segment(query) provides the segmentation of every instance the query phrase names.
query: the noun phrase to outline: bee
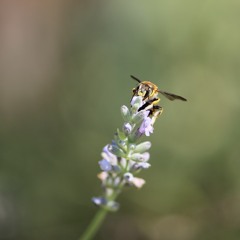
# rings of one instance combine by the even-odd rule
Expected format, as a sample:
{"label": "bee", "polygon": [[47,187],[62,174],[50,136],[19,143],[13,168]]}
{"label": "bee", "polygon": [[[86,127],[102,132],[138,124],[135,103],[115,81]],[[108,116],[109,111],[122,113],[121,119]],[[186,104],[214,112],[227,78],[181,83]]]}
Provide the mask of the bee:
{"label": "bee", "polygon": [[133,88],[133,94],[132,98],[135,96],[141,96],[144,103],[138,110],[138,111],[145,110],[149,110],[149,115],[152,119],[152,123],[153,125],[157,118],[162,112],[163,108],[157,104],[160,102],[160,98],[158,97],[158,93],[162,94],[164,96],[170,100],[172,101],[175,100],[188,101],[185,98],[178,95],[167,92],[159,89],[156,85],[149,81],[142,81],[140,80],[136,77],[132,75],[131,74],[131,78],[135,80],[139,83],[136,88]]}

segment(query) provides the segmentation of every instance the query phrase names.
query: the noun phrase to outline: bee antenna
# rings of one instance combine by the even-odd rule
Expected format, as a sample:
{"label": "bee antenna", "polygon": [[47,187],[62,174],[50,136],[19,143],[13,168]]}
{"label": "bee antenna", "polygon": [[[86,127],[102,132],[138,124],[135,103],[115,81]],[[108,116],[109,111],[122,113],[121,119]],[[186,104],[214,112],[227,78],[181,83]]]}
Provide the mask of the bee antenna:
{"label": "bee antenna", "polygon": [[140,80],[136,77],[132,75],[130,75],[130,77],[140,83],[141,83],[141,80]]}

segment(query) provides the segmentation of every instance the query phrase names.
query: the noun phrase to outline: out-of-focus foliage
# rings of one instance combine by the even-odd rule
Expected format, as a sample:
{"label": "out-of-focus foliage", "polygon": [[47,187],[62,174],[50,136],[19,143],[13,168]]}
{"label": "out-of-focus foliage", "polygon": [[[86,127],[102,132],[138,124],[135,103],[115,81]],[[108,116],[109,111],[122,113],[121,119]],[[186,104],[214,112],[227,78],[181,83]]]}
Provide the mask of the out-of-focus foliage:
{"label": "out-of-focus foliage", "polygon": [[187,97],[188,103],[172,102],[162,98],[163,113],[155,125],[155,131],[151,138],[152,143],[151,160],[152,168],[143,175],[148,182],[141,191],[127,191],[120,197],[121,209],[118,213],[109,215],[96,239],[204,240],[238,240],[240,236],[240,144],[239,140],[240,104],[239,98],[240,56],[239,52],[240,44],[240,3],[234,0],[222,1],[217,0],[195,1],[186,0],[176,1],[161,0],[139,1],[45,1],[1,1],[0,6],[1,21],[0,26],[0,121],[0,239],[36,240],[75,239],[82,233],[97,210],[90,201],[91,197],[101,192],[96,176],[102,148],[111,140],[116,129],[122,125],[119,106],[130,103],[131,89],[137,84],[129,78],[130,74],[157,84],[160,88]]}

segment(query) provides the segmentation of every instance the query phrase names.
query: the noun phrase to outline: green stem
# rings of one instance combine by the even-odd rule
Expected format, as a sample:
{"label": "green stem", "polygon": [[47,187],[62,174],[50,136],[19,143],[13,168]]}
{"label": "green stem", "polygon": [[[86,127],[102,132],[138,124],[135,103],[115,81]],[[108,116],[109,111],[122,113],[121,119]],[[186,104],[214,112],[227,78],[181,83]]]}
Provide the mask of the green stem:
{"label": "green stem", "polygon": [[79,239],[80,240],[89,240],[93,238],[103,222],[104,218],[105,220],[106,215],[108,212],[108,210],[104,208],[100,208],[96,214],[92,221],[83,234]]}

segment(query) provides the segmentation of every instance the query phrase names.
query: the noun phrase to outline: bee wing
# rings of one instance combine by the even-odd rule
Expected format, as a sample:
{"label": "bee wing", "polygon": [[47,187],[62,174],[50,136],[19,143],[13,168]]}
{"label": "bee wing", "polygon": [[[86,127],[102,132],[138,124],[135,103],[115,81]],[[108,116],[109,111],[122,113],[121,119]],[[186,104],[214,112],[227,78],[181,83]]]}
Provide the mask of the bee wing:
{"label": "bee wing", "polygon": [[179,100],[186,101],[188,100],[178,95],[166,92],[167,91],[158,90],[158,92],[165,96],[167,98],[172,101],[178,99]]}

